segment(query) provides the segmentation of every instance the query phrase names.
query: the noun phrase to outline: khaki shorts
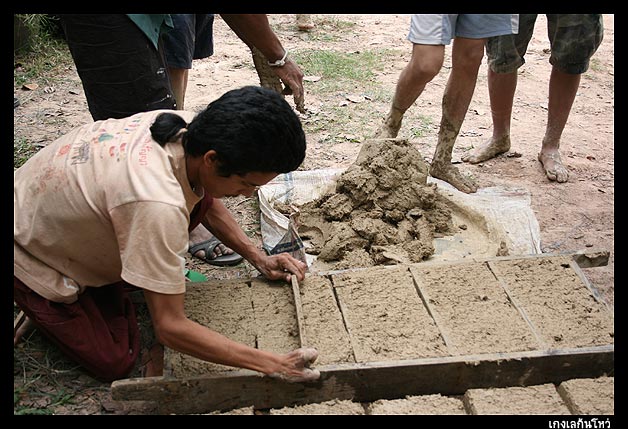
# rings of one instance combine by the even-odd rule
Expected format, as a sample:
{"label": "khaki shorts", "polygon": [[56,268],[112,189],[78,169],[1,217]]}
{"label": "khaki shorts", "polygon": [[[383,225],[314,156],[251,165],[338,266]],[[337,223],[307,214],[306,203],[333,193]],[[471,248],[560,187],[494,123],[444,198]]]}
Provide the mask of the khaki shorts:
{"label": "khaki shorts", "polygon": [[[551,50],[550,63],[561,71],[570,74],[582,74],[588,70],[590,59],[597,50],[603,39],[603,22],[601,14],[547,14],[548,34]],[[537,16],[536,14],[519,14],[519,34],[492,37],[487,40],[486,48],[490,69],[497,73],[513,73],[526,62],[524,58],[529,43],[532,37]]]}

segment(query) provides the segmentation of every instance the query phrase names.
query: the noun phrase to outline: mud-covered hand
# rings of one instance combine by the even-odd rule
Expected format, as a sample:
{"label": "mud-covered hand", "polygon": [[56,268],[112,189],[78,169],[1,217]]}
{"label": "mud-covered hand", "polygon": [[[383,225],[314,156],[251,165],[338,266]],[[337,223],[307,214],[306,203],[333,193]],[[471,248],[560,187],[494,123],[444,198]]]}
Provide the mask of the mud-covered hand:
{"label": "mud-covered hand", "polygon": [[298,280],[301,281],[304,279],[307,268],[307,264],[298,260],[286,252],[274,255],[266,255],[254,262],[255,267],[267,278],[271,280],[278,280],[283,279],[290,283],[292,274],[296,275]]}
{"label": "mud-covered hand", "polygon": [[300,113],[305,113],[304,102],[303,72],[295,62],[288,58],[283,66],[279,67],[272,67],[272,69],[282,82],[284,85],[283,95],[288,95],[292,94],[294,99],[295,106]]}
{"label": "mud-covered hand", "polygon": [[320,373],[318,370],[309,368],[309,365],[313,363],[318,357],[318,351],[313,348],[308,348],[304,347],[292,351],[282,356],[283,357],[282,368],[268,375],[271,377],[283,380],[291,383],[298,382],[304,382],[315,381],[320,377]]}

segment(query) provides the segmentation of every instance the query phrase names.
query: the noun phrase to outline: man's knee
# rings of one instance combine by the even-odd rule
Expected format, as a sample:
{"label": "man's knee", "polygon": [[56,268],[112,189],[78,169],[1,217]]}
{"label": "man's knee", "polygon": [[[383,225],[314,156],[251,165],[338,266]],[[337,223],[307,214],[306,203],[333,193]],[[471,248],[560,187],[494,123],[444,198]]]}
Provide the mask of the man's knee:
{"label": "man's knee", "polygon": [[420,59],[413,59],[410,64],[410,70],[412,77],[413,81],[429,82],[439,73],[441,69],[443,64],[443,60],[438,58],[426,59],[428,58]]}
{"label": "man's knee", "polygon": [[470,49],[464,49],[457,51],[455,56],[452,59],[452,65],[455,67],[460,67],[466,69],[478,69],[481,63],[484,56],[484,46],[477,46]]}
{"label": "man's knee", "polygon": [[134,369],[139,355],[139,351],[132,348],[124,347],[120,347],[116,350],[103,350],[102,354],[98,353],[94,354],[84,355],[78,361],[93,377],[103,381],[110,382],[116,380],[127,378]]}

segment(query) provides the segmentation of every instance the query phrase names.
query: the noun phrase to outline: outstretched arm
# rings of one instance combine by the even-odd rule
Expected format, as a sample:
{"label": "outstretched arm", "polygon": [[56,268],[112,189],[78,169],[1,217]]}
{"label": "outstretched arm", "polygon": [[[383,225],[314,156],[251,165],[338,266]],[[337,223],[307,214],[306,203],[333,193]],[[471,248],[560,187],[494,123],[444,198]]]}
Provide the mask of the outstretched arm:
{"label": "outstretched arm", "polygon": [[203,225],[228,247],[241,255],[247,260],[266,277],[272,280],[284,279],[289,283],[291,279],[291,274],[295,274],[300,281],[304,279],[307,265],[286,253],[274,255],[267,255],[263,250],[258,248],[254,244],[244,232],[231,213],[220,199],[214,199],[203,220]]}
{"label": "outstretched arm", "polygon": [[[250,48],[255,47],[272,63],[283,58],[286,52],[277,36],[271,28],[266,14],[221,14],[222,18],[227,24],[246,45]],[[291,60],[289,54],[283,67],[272,67],[273,70],[283,83],[287,87],[292,91],[294,97],[294,101],[297,106],[301,104],[304,97],[303,79],[304,74],[295,62]]]}
{"label": "outstretched arm", "polygon": [[320,374],[317,370],[308,368],[309,364],[315,361],[318,355],[317,350],[310,348],[300,348],[283,355],[254,348],[232,340],[210,329],[187,318],[184,313],[184,294],[170,295],[162,294],[145,290],[144,293],[151,316],[156,336],[160,343],[170,348],[203,360],[225,365],[249,369],[261,372],[275,378],[279,378],[289,382],[313,381],[319,378]]}

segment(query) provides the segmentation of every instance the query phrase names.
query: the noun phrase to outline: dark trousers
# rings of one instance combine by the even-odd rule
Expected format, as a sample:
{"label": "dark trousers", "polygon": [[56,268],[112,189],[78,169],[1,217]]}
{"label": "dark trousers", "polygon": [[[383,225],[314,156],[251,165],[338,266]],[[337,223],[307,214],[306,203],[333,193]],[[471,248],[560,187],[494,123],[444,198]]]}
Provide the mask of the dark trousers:
{"label": "dark trousers", "polygon": [[94,120],[127,117],[140,112],[162,109],[176,109],[176,103],[170,84],[163,52],[158,51],[142,31],[125,14],[62,14],[60,19],[71,54],[84,89],[90,112]]}

